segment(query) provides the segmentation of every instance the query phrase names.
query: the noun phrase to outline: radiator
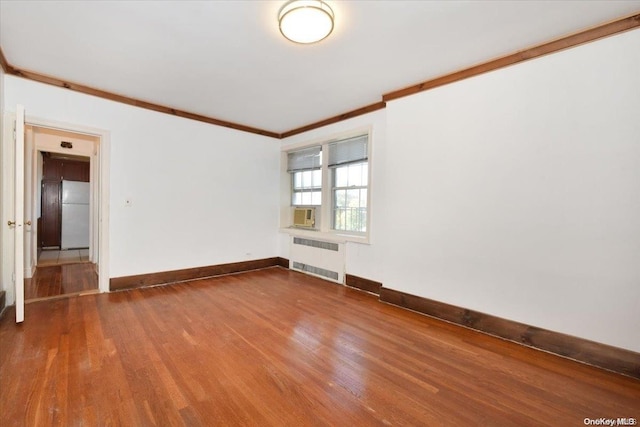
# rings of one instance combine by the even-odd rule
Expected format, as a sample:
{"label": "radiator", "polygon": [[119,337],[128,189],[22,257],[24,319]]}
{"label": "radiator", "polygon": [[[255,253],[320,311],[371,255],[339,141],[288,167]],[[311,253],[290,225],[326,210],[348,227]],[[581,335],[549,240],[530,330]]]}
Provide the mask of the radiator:
{"label": "radiator", "polygon": [[345,244],[314,239],[297,237],[292,236],[290,246],[290,268],[328,280],[342,284],[344,283],[345,256]]}

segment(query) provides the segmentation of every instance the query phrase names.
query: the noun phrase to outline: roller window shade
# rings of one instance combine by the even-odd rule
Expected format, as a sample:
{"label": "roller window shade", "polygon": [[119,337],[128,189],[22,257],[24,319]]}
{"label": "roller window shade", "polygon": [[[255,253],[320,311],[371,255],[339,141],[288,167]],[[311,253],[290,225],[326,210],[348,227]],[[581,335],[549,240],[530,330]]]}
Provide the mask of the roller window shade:
{"label": "roller window shade", "polygon": [[294,151],[288,153],[288,159],[287,172],[293,172],[303,170],[307,170],[320,169],[322,164],[321,153],[322,146],[316,146]]}
{"label": "roller window shade", "polygon": [[368,160],[368,135],[365,135],[331,143],[328,146],[329,154],[328,167],[336,167],[342,165],[364,161]]}

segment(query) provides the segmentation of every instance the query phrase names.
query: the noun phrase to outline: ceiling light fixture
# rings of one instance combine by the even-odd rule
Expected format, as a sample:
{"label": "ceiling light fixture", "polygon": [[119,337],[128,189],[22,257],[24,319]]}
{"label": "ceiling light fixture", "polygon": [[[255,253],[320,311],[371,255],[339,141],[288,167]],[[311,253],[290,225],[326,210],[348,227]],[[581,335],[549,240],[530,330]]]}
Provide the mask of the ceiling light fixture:
{"label": "ceiling light fixture", "polygon": [[284,37],[296,43],[307,44],[318,42],[327,37],[332,31],[334,27],[334,15],[333,11],[328,4],[321,0],[291,0],[283,5],[278,14],[279,28]]}

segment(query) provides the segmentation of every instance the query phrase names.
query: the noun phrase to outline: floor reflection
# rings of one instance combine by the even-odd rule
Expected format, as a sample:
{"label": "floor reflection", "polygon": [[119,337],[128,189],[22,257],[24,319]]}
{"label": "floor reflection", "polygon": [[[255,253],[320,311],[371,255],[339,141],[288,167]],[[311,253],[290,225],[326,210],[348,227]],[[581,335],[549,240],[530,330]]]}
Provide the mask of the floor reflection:
{"label": "floor reflection", "polygon": [[25,279],[25,301],[36,300],[80,293],[89,291],[98,290],[98,277],[95,264],[87,263],[68,264],[42,267],[37,267],[34,276],[30,279]]}
{"label": "floor reflection", "polygon": [[349,331],[351,325],[325,322],[320,324],[308,319],[300,319],[292,330],[289,341],[290,347],[302,358],[306,359],[306,363],[317,363],[318,367],[324,369],[330,368],[330,372],[323,372],[330,380],[328,386],[345,389],[358,398],[365,396],[368,388],[368,375],[370,371],[370,360],[372,356],[369,352],[367,341]]}

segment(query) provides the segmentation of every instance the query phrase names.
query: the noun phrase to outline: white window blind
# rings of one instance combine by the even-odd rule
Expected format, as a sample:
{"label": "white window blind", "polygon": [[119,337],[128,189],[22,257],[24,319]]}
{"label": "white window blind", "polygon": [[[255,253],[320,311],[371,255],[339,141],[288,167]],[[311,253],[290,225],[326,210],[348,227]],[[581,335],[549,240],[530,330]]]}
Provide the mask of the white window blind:
{"label": "white window blind", "polygon": [[306,170],[320,169],[322,164],[321,157],[322,146],[315,146],[295,151],[288,153],[288,158],[287,171],[290,172]]}
{"label": "white window blind", "polygon": [[368,160],[368,135],[364,135],[331,143],[328,146],[329,155],[328,164],[329,167],[335,167],[352,163],[361,162]]}

